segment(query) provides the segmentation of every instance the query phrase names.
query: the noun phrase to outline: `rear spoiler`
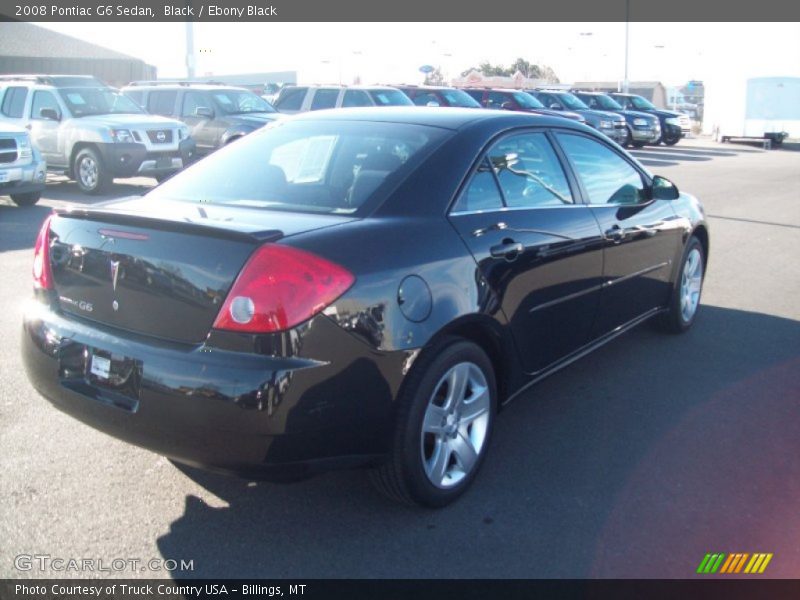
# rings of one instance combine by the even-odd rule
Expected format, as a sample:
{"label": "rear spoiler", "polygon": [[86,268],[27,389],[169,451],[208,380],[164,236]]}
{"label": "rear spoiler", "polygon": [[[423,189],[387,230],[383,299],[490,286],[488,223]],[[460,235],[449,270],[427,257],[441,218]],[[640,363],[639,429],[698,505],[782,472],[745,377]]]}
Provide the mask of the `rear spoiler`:
{"label": "rear spoiler", "polygon": [[152,217],[136,212],[99,207],[72,206],[56,208],[52,211],[60,218],[75,218],[92,221],[100,221],[135,227],[144,227],[164,231],[169,231],[243,242],[248,243],[262,243],[276,241],[284,236],[283,231],[274,229],[252,232],[235,228],[232,224],[217,221],[205,220],[203,206],[196,206],[199,217],[197,221],[186,218]]}

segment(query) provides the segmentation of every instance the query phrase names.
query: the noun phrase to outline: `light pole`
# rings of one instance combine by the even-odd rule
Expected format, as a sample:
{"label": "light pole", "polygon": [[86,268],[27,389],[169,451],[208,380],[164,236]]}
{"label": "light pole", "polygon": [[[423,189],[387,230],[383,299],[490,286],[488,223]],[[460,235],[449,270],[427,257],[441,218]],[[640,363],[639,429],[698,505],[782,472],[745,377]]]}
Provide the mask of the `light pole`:
{"label": "light pole", "polygon": [[626,0],[625,5],[625,47],[624,66],[623,93],[629,93],[628,62],[629,64],[629,14],[630,0]]}

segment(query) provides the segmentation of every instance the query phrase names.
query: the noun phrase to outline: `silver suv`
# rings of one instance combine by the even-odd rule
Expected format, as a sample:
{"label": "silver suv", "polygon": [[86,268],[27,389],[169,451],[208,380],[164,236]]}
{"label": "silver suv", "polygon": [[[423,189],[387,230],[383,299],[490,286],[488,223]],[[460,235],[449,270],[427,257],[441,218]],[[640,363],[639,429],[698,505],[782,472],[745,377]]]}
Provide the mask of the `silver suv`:
{"label": "silver suv", "polygon": [[38,150],[32,145],[29,133],[25,129],[9,124],[0,123],[0,196],[9,194],[13,202],[19,206],[27,206],[35,204],[40,198],[45,186],[46,174],[46,164]]}
{"label": "silver suv", "polygon": [[290,114],[325,109],[355,107],[384,106],[414,106],[413,102],[399,89],[387,86],[308,85],[310,86],[287,86],[281,89],[273,106],[280,112]]}
{"label": "silver suv", "polygon": [[160,181],[182,168],[195,154],[195,145],[186,126],[178,121],[148,114],[132,100],[94,78],[81,76],[8,75],[0,77],[0,123],[12,123],[30,130],[32,140],[47,162],[48,170],[63,173],[74,179],[83,192],[91,194],[103,192],[116,177],[151,176]]}

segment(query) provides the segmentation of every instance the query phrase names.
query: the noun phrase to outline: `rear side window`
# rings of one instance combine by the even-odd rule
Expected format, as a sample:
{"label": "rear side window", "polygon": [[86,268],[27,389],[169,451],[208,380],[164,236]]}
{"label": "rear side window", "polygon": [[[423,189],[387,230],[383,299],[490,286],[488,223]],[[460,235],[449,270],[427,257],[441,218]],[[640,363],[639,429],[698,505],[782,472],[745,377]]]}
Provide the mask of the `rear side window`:
{"label": "rear side window", "polygon": [[310,110],[317,110],[334,108],[339,94],[339,89],[321,88],[315,91],[310,108]]}
{"label": "rear side window", "polygon": [[156,91],[151,91],[148,97],[146,109],[149,113],[165,116],[172,116],[174,113],[174,109],[177,97],[177,91],[173,90],[160,90]]}
{"label": "rear side window", "polygon": [[372,106],[372,103],[367,93],[362,90],[346,90],[343,98],[342,107],[357,107]]}
{"label": "rear side window", "polygon": [[601,143],[583,136],[558,133],[558,139],[564,151],[569,158],[588,195],[588,203],[597,205],[614,204],[637,204],[647,200],[643,180],[639,172],[628,161],[608,147]]}
{"label": "rear side window", "polygon": [[307,88],[303,87],[288,87],[281,90],[279,97],[276,101],[275,106],[278,110],[300,110],[304,100]]}
{"label": "rear side window", "polygon": [[472,90],[468,89],[464,91],[474,99],[480,104],[482,103],[483,99],[483,90]]}
{"label": "rear side window", "polygon": [[127,90],[122,93],[128,97],[138,104],[139,106],[144,107],[144,92],[140,90]]}
{"label": "rear side window", "polygon": [[4,115],[11,118],[23,118],[25,103],[27,96],[29,90],[25,87],[8,87],[4,96],[2,104],[0,107],[0,111]]}
{"label": "rear side window", "polygon": [[167,198],[196,203],[220,204],[258,209],[338,214],[354,214],[383,190],[388,190],[404,179],[443,138],[453,133],[436,128],[398,123],[336,121],[290,121],[263,129],[214,154],[173,177],[148,195],[151,199]]}
{"label": "rear side window", "polygon": [[484,158],[474,175],[454,206],[453,212],[470,212],[499,210],[504,206],[502,197],[497,182],[487,158]]}

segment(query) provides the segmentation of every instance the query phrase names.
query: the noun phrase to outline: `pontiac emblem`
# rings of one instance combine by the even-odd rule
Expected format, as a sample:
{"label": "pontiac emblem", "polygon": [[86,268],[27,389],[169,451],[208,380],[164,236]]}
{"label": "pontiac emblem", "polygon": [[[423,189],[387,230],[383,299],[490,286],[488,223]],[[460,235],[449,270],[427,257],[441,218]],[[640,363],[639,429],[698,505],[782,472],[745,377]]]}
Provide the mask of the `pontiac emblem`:
{"label": "pontiac emblem", "polygon": [[110,264],[110,271],[112,283],[112,288],[115,292],[117,286],[119,271],[119,261],[115,261],[111,260],[109,264]]}

